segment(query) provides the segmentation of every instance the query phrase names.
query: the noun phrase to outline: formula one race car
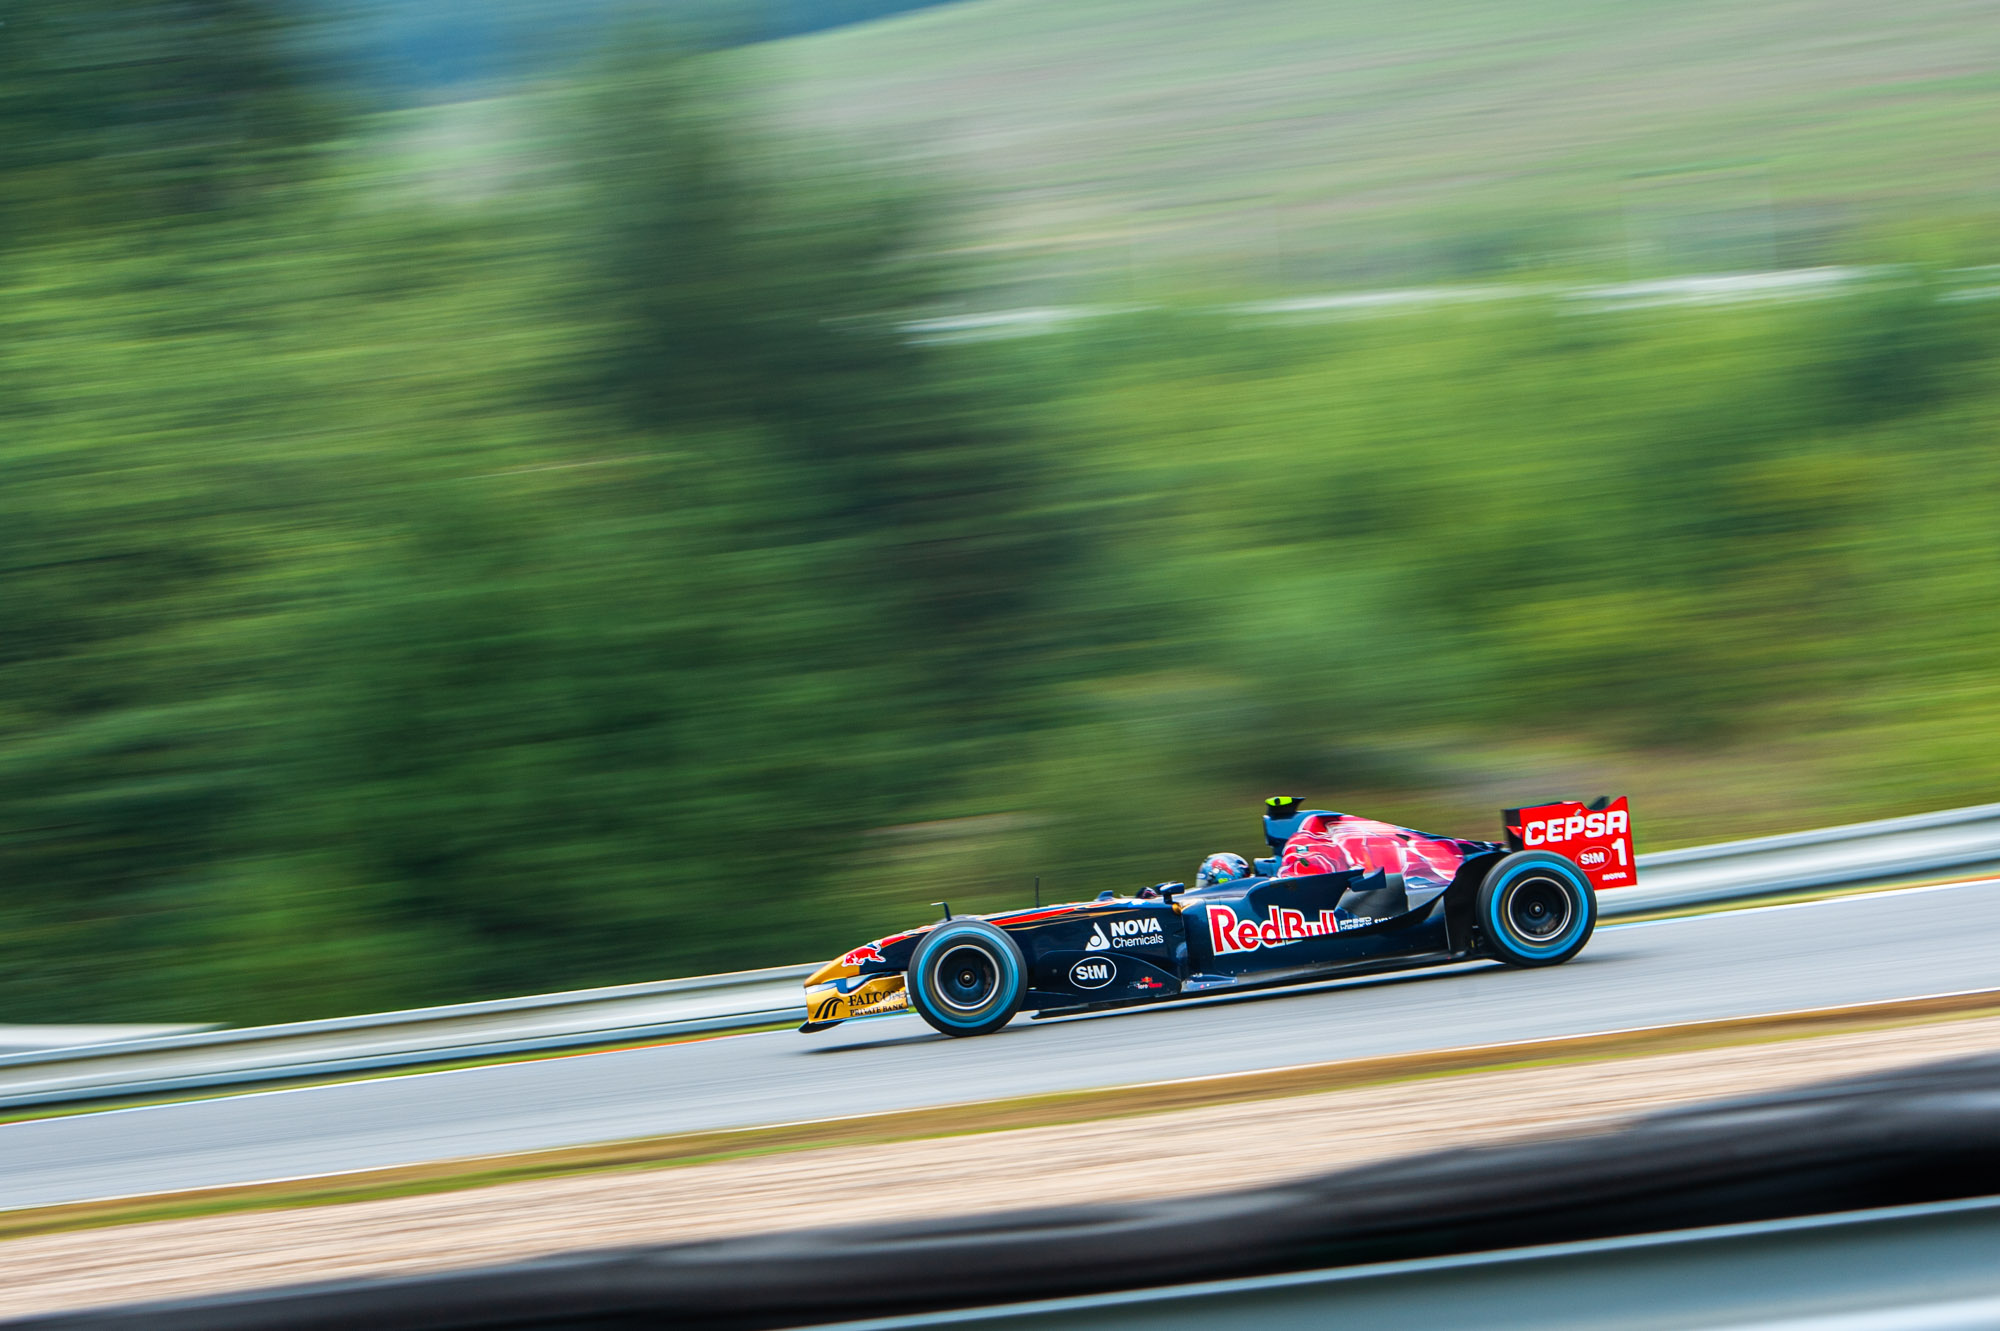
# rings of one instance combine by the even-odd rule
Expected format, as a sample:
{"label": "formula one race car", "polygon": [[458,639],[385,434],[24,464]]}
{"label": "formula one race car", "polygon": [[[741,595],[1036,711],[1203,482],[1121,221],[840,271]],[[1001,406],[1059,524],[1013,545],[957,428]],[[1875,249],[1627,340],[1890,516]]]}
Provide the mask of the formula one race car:
{"label": "formula one race car", "polygon": [[1099,1010],[1187,996],[1484,958],[1519,966],[1557,965],[1580,952],[1595,928],[1597,891],[1636,883],[1628,801],[1564,802],[1505,812],[1505,843],[1445,838],[1337,812],[1301,809],[1293,796],[1266,800],[1264,834],[1272,853],[1235,877],[1190,887],[1166,882],[1122,898],[1107,890],[1092,902],[1038,907],[986,916],[950,915],[932,926],[879,939],[821,967],[806,980],[807,1033],[854,1018],[914,1009],[934,1028],[952,1037],[991,1033],[1025,1008],[1041,1017]]}

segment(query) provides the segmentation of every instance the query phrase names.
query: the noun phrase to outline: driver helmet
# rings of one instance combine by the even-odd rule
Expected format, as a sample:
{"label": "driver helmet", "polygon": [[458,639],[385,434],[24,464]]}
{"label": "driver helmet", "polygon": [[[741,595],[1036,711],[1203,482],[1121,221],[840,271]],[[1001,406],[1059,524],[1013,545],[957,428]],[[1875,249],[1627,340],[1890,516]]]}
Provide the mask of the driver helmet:
{"label": "driver helmet", "polygon": [[1250,876],[1250,865],[1242,856],[1226,852],[1211,855],[1202,862],[1195,877],[1195,886],[1199,889]]}

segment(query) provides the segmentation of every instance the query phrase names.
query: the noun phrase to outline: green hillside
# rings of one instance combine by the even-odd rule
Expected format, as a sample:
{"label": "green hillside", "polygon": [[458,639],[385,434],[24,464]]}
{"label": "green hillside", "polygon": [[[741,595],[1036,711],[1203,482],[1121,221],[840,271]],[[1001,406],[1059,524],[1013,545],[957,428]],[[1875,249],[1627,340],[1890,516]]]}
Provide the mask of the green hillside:
{"label": "green hillside", "polygon": [[1616,274],[1816,262],[1843,258],[1852,237],[1908,216],[1986,211],[2000,196],[1990,150],[2000,128],[2000,8],[1935,0],[1645,4],[1622,0],[1422,0],[1390,6],[1356,0],[979,0],[749,51],[758,78],[793,119],[956,174],[978,201],[984,240],[1050,271],[1111,270],[1162,263],[1232,284],[1284,285],[1386,276],[1436,277],[1556,262]]}

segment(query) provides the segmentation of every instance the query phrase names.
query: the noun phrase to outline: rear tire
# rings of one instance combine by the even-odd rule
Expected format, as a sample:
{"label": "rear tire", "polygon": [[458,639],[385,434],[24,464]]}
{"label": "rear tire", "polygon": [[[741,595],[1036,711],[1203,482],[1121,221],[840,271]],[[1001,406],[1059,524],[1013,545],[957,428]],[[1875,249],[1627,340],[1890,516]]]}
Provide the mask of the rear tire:
{"label": "rear tire", "polygon": [[1593,934],[1597,913],[1594,891],[1580,869],[1564,857],[1543,851],[1522,851],[1500,858],[1483,878],[1475,898],[1475,916],[1490,956],[1516,967],[1558,965],[1577,954]]}
{"label": "rear tire", "polygon": [[1019,1010],[1027,990],[1027,967],[1019,947],[1005,931],[981,919],[949,920],[933,929],[918,946],[907,969],[907,986],[912,1007],[936,1030],[953,1037],[984,1035],[1002,1028]]}

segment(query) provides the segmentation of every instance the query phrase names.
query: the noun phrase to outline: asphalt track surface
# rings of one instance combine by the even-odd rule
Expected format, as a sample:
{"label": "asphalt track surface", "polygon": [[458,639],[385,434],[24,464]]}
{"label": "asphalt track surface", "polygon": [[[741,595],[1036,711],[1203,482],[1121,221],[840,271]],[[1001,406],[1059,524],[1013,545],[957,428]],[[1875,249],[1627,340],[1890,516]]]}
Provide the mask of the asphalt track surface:
{"label": "asphalt track surface", "polygon": [[1519,971],[1485,963],[1044,1022],[1021,1019],[991,1038],[946,1040],[911,1015],[869,1020],[812,1036],[781,1032],[94,1113],[0,1126],[0,1207],[13,1208],[309,1175],[709,1128],[736,1127],[1377,1055],[1749,1015],[2000,986],[2000,879],[1603,928],[1581,956],[1563,967]]}

